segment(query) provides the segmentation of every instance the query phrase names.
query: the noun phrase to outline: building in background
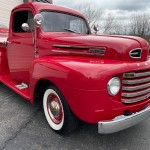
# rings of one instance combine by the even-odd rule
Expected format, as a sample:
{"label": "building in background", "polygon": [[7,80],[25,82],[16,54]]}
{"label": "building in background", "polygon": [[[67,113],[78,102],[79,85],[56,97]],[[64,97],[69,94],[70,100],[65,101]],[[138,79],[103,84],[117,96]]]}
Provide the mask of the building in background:
{"label": "building in background", "polygon": [[53,0],[9,0],[3,1],[5,0],[0,0],[0,28],[5,27],[5,28],[7,27],[8,29],[9,23],[11,10],[16,6],[23,3],[35,1],[47,3],[53,3]]}
{"label": "building in background", "polygon": [[25,2],[36,2],[34,1],[40,2],[49,3],[53,3],[53,0],[22,0]]}

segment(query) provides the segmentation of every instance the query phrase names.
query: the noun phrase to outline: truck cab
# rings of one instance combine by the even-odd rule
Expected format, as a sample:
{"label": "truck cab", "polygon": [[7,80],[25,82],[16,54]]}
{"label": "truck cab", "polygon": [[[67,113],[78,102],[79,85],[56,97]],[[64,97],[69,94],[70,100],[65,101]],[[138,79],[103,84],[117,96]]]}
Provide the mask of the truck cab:
{"label": "truck cab", "polygon": [[32,103],[38,99],[42,104],[46,118],[51,128],[56,132],[62,134],[67,133],[77,128],[80,120],[90,123],[98,124],[98,132],[103,134],[117,132],[132,126],[150,117],[150,108],[149,104],[150,90],[150,73],[149,44],[143,39],[138,37],[107,35],[92,35],[88,24],[84,16],[80,13],[71,9],[54,5],[34,2],[20,5],[13,9],[10,18],[9,34],[7,40],[0,43],[0,81],[28,100]]}

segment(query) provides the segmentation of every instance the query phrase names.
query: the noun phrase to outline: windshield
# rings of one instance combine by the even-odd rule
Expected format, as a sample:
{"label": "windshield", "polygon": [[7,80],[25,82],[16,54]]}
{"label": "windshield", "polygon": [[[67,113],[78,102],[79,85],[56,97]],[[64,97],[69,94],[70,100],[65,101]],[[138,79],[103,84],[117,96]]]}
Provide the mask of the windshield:
{"label": "windshield", "polygon": [[44,22],[42,26],[42,29],[46,32],[71,32],[83,34],[88,34],[89,32],[89,30],[85,21],[85,20],[80,17],[67,14],[56,12],[44,11],[40,13],[42,14],[44,18]]}

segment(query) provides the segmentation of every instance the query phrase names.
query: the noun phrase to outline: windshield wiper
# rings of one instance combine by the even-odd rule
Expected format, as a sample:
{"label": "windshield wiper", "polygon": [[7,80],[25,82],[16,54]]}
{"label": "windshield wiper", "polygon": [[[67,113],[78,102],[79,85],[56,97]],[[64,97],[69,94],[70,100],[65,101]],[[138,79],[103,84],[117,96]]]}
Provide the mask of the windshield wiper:
{"label": "windshield wiper", "polygon": [[67,28],[64,28],[64,30],[66,30],[70,32],[81,34],[81,33],[75,31]]}

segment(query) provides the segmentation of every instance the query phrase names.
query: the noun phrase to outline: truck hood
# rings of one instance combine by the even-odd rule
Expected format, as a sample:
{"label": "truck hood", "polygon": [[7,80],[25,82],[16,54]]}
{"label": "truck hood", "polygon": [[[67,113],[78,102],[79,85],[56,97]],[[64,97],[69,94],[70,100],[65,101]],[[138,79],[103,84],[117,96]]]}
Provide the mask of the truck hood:
{"label": "truck hood", "polygon": [[138,37],[126,36],[117,36],[87,35],[83,35],[72,33],[60,33],[54,34],[48,33],[50,34],[46,34],[41,38],[43,38],[48,41],[50,40],[51,44],[52,53],[55,54],[61,54],[62,56],[62,53],[66,55],[88,55],[105,58],[108,59],[122,60],[129,61],[144,61],[148,59],[149,51],[149,46],[147,42],[143,39]]}

